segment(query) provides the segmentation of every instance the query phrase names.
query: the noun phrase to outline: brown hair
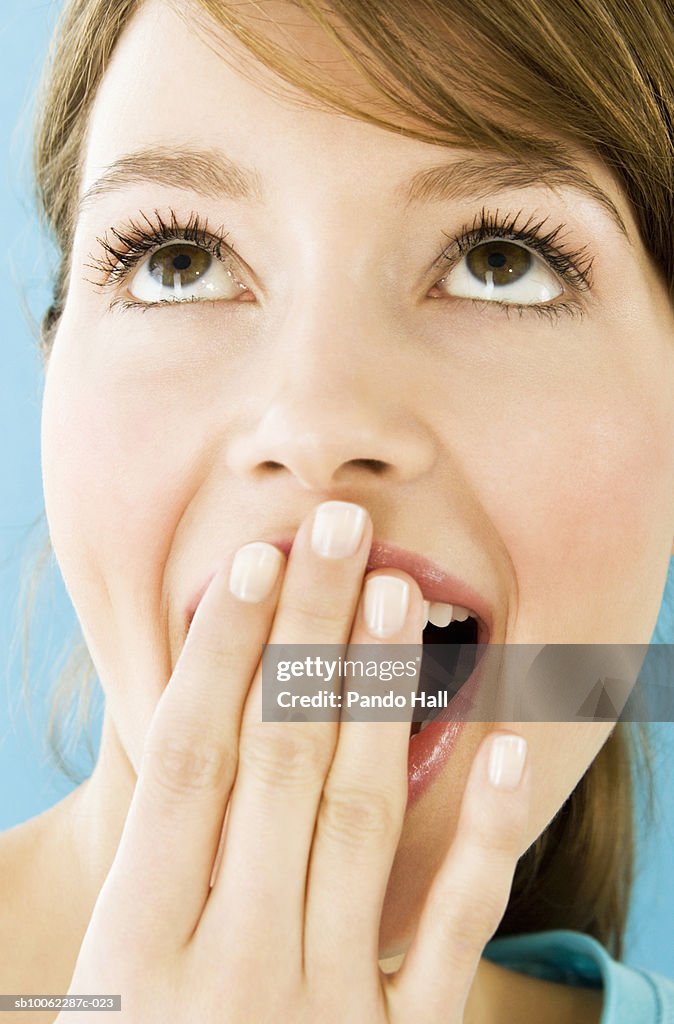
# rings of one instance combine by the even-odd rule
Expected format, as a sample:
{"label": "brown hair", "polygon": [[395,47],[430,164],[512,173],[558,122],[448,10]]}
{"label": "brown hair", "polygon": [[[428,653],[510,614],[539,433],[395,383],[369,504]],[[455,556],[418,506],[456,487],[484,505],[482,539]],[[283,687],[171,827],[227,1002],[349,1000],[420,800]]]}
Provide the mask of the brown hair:
{"label": "brown hair", "polygon": [[[674,51],[674,11],[669,0],[626,3],[622,0],[587,0],[582,4],[560,4],[555,0],[362,0],[291,0],[331,37],[381,99],[360,99],[357,91],[335,84],[327,67],[314,65],[293,51],[292,38],[285,47],[272,43],[262,29],[273,20],[261,4],[230,4],[223,0],[195,0],[188,4],[171,4],[181,16],[208,32],[215,45],[216,27],[234,34],[257,57],[313,102],[421,141],[548,159],[553,167],[569,159],[568,142],[585,150],[609,167],[628,198],[641,240],[670,296],[674,299],[674,76],[670,56]],[[646,730],[619,724],[556,817],[519,862],[508,908],[497,934],[567,927],[596,936],[617,958],[621,956],[635,856],[634,780],[640,752],[649,760]],[[75,213],[89,110],[118,38],[143,0],[68,0],[56,29],[39,98],[34,150],[34,169],[37,206],[61,256],[54,279],[53,300],[42,321],[41,352],[47,362],[67,295]],[[90,680],[93,667],[83,644],[74,652]],[[77,674],[70,671],[72,693],[78,692]],[[68,771],[57,741],[53,751]]]}

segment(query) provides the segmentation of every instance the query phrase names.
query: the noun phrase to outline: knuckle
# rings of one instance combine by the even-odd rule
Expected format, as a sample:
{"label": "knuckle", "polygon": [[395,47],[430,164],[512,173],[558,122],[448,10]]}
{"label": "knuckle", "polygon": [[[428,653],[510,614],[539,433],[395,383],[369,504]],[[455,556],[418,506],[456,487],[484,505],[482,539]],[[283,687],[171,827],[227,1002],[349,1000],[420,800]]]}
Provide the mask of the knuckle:
{"label": "knuckle", "polygon": [[391,835],[399,826],[400,822],[390,798],[383,793],[361,789],[334,788],[330,789],[325,788],[319,814],[319,828],[330,838],[339,843],[346,849],[356,851],[383,837]]}
{"label": "knuckle", "polygon": [[199,637],[198,650],[192,651],[192,657],[196,656],[201,665],[206,665],[209,671],[215,672],[224,677],[231,673],[233,665],[237,662],[240,651],[238,644],[224,641],[221,637]]}
{"label": "knuckle", "polygon": [[288,595],[283,611],[283,618],[292,626],[302,627],[309,623],[325,627],[331,630],[342,629],[350,626],[353,613],[350,600],[334,586],[330,588],[322,588],[318,591],[309,589]]}
{"label": "knuckle", "polygon": [[306,723],[294,727],[288,723],[264,723],[273,727],[261,730],[258,725],[241,738],[240,763],[242,768],[249,771],[262,783],[270,786],[301,787],[327,771],[330,751],[326,750],[325,741]]}
{"label": "knuckle", "polygon": [[188,795],[203,792],[219,791],[233,774],[236,760],[230,745],[225,742],[199,734],[178,731],[155,741],[147,754],[147,769],[156,788],[167,791],[171,795]]}
{"label": "knuckle", "polygon": [[178,699],[188,699],[191,706],[199,705],[205,712],[207,721],[210,708],[205,699],[206,692],[203,687],[203,680],[219,680],[224,681],[239,678],[242,673],[251,673],[251,646],[255,641],[259,621],[259,610],[254,604],[248,604],[245,622],[237,615],[236,628],[224,632],[219,621],[214,623],[202,622],[194,634],[188,633],[187,639],[180,652],[174,668],[171,688],[174,692],[167,702],[170,706]]}
{"label": "knuckle", "polygon": [[493,893],[486,893],[465,895],[447,892],[441,904],[449,911],[452,906],[458,908],[458,912],[451,912],[441,920],[441,940],[446,948],[452,948],[459,959],[470,959],[481,954],[485,946],[496,930],[505,912],[507,902]]}
{"label": "knuckle", "polygon": [[481,948],[495,932],[506,910],[507,900],[500,892],[492,891],[483,891],[477,897],[473,897],[468,915],[468,929],[473,942],[481,943]]}
{"label": "knuckle", "polygon": [[523,834],[525,821],[522,814],[518,814],[514,808],[508,815],[502,816],[496,823],[485,808],[476,808],[471,816],[466,832],[471,838],[470,842],[476,855],[492,860],[494,857],[501,858],[514,858],[519,855],[521,845],[523,841]]}
{"label": "knuckle", "polygon": [[521,851],[523,840],[523,830],[522,823],[519,818],[514,816],[500,824],[499,828],[491,834],[486,845],[487,854],[498,858],[500,862],[515,862]]}

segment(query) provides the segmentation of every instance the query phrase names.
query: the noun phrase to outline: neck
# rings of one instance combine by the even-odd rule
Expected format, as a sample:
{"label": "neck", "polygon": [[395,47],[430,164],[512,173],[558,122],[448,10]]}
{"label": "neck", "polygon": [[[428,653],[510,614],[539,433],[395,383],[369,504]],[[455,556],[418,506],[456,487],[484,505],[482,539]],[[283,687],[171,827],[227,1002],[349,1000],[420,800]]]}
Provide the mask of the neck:
{"label": "neck", "polygon": [[136,773],[121,745],[114,725],[106,710],[103,724],[99,755],[92,775],[57,807],[63,808],[64,842],[70,853],[70,860],[81,912],[90,916],[96,899],[116,854],[136,781]]}

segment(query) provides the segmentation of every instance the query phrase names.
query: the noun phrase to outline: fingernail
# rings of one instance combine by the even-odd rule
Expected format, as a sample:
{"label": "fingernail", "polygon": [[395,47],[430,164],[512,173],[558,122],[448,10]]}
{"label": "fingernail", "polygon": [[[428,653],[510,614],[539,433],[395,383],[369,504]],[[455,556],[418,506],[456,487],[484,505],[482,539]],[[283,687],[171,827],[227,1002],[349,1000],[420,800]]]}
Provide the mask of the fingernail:
{"label": "fingernail", "polygon": [[515,790],[522,779],[527,751],[527,742],[523,737],[514,735],[497,736],[492,742],[489,755],[488,768],[489,779],[494,788]]}
{"label": "fingernail", "polygon": [[315,512],[310,543],[315,553],[325,558],[346,558],[356,553],[362,538],[366,520],[365,510],[356,504],[331,500],[320,505]]}
{"label": "fingernail", "polygon": [[399,632],[405,621],[409,603],[409,584],[400,578],[381,575],[368,579],[365,586],[364,603],[364,611],[367,627],[370,633],[379,638],[385,638]]}
{"label": "fingernail", "polygon": [[275,546],[262,542],[252,542],[241,547],[235,554],[230,571],[229,586],[230,592],[240,600],[246,602],[259,602],[270,594],[276,581],[282,562],[283,556]]}

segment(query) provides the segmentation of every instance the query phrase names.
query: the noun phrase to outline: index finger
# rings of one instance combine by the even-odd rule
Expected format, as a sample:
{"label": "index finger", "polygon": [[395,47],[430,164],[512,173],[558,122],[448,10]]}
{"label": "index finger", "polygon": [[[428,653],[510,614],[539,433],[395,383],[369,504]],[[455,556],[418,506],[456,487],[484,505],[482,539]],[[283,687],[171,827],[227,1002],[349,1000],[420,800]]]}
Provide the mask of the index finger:
{"label": "index finger", "polygon": [[[237,769],[239,728],[244,702],[267,636],[280,589],[284,555],[271,544],[252,543],[239,549],[229,563],[216,573],[196,611],[175,669],[160,699],[146,739],[139,776],[116,857],[101,894],[114,890],[110,909],[113,916],[133,914],[134,934],[143,947],[176,948],[190,939],[209,893],[209,882],[229,795]],[[231,592],[230,585],[246,596],[242,599]],[[250,599],[265,590],[266,594],[258,600]]]}

